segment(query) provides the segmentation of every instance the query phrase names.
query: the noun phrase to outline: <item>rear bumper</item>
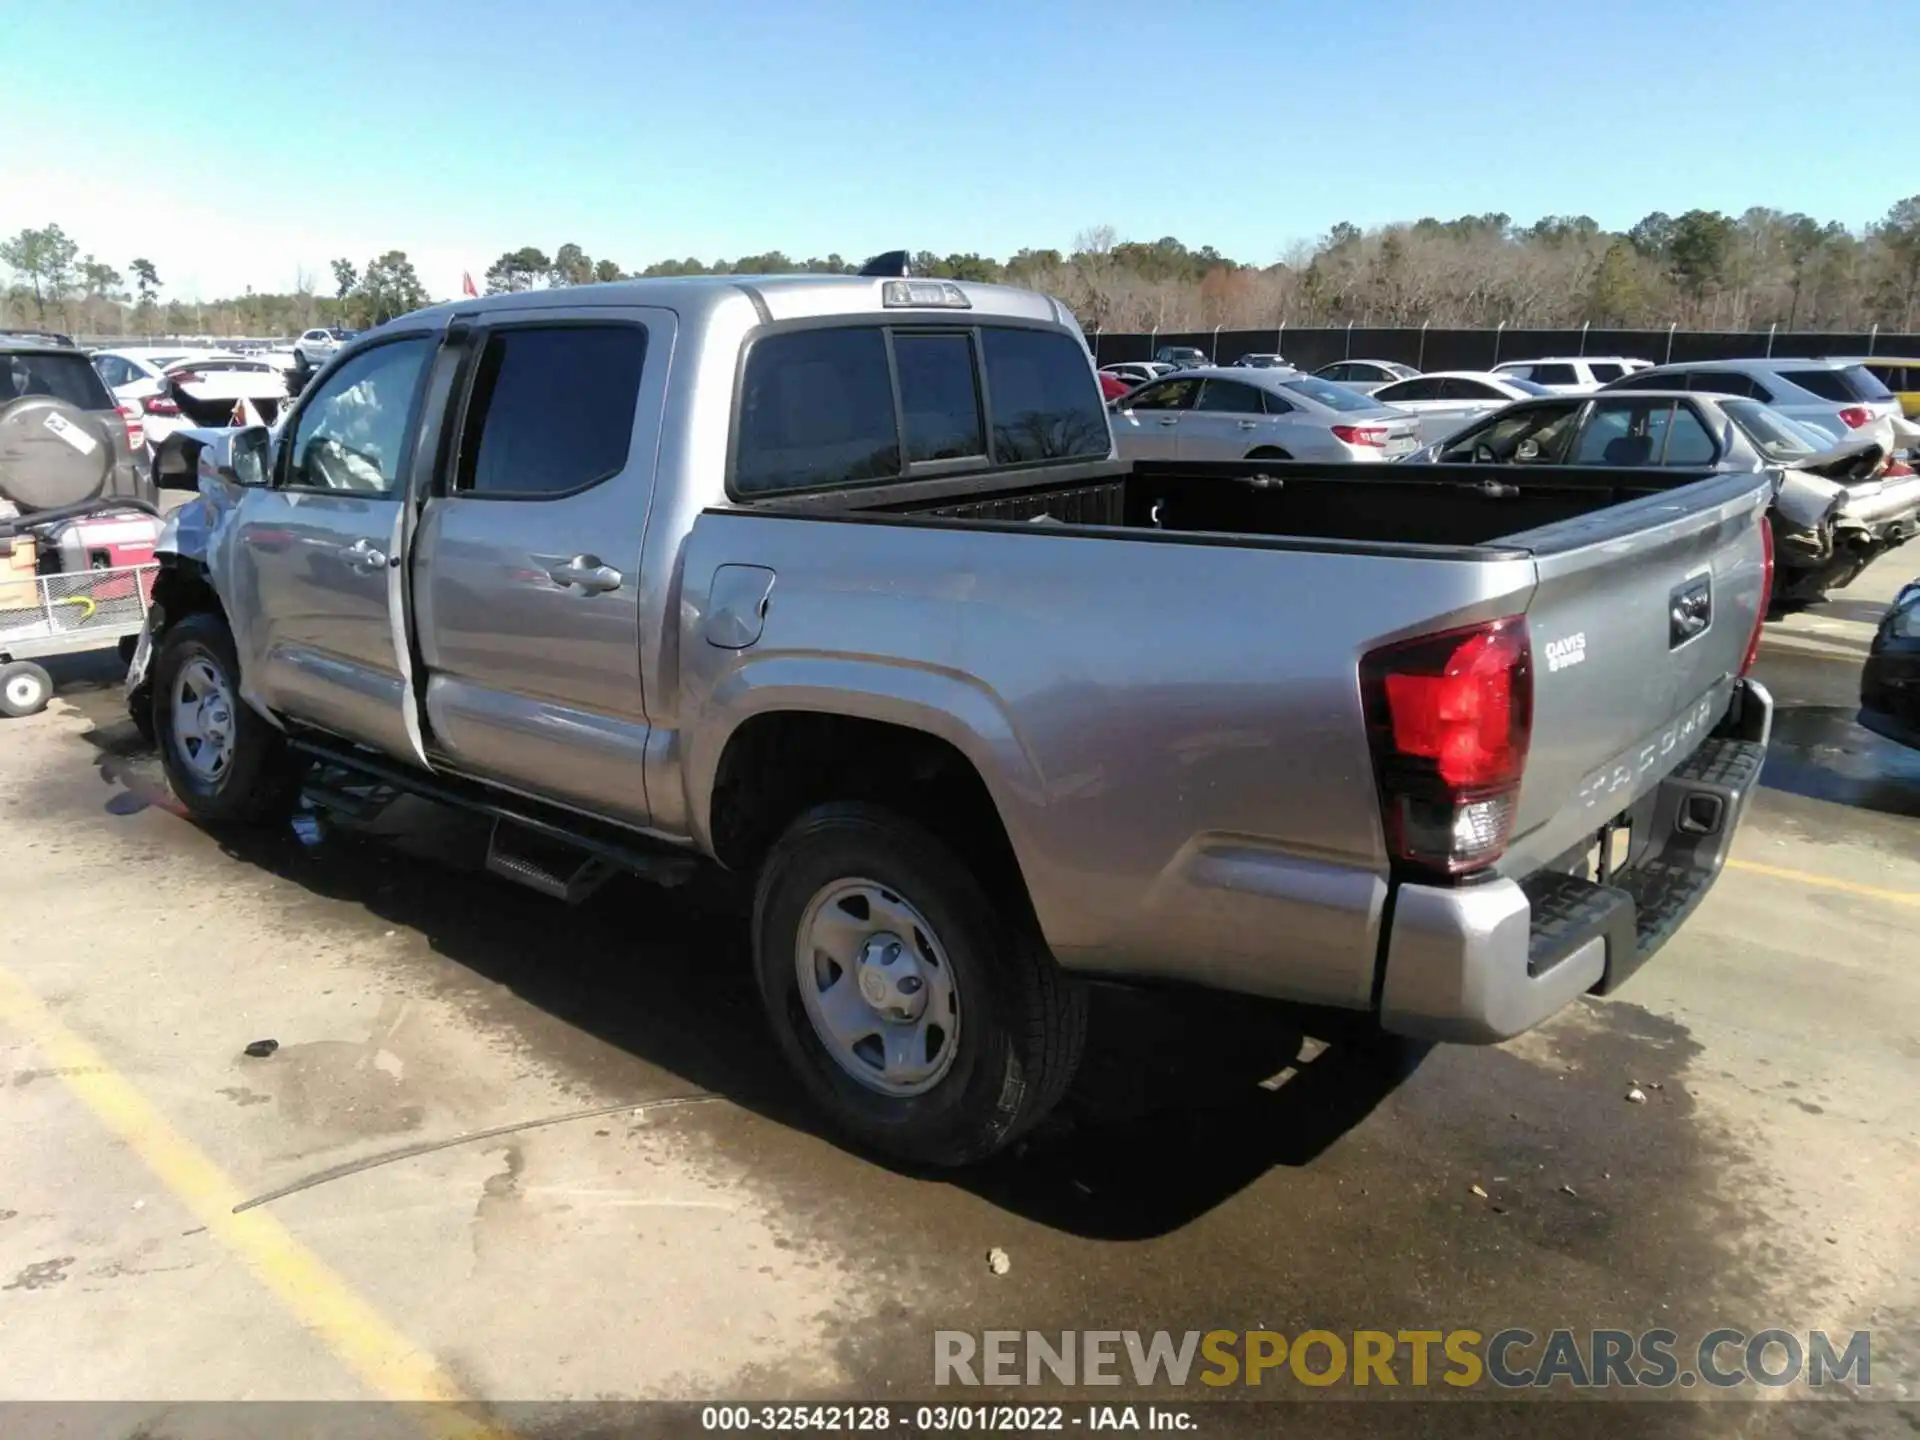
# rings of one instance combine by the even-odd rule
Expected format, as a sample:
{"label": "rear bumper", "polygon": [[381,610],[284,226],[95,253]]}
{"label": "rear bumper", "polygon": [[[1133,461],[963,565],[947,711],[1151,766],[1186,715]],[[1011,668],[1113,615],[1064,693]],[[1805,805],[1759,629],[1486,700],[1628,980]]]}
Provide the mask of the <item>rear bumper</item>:
{"label": "rear bumper", "polygon": [[1494,1044],[1532,1028],[1584,993],[1606,994],[1618,988],[1668,940],[1709,891],[1724,865],[1731,842],[1761,772],[1774,704],[1758,682],[1742,681],[1726,722],[1659,786],[1649,808],[1649,844],[1634,866],[1606,885],[1555,871],[1458,887],[1402,884],[1395,893],[1380,1007],[1380,1024],[1393,1033],[1456,1043]]}

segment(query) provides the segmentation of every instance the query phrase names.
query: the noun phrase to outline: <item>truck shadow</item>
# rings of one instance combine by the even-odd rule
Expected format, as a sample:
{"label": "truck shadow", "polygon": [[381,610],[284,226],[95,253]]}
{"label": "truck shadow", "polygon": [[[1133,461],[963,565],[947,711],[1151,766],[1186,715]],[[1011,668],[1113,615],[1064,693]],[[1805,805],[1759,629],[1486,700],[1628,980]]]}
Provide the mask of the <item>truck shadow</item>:
{"label": "truck shadow", "polygon": [[[567,907],[485,873],[486,825],[462,813],[411,799],[398,801],[373,834],[334,828],[303,813],[286,833],[221,833],[221,850],[329,901],[348,903],[414,934],[474,977],[476,993],[500,987],[574,1029],[783,1126],[847,1149],[797,1091],[768,1036],[751,972],[747,893],[739,882],[713,871],[672,893],[637,881],[614,881],[581,906]],[[912,1172],[920,1181],[960,1186],[1015,1214],[1078,1236],[1136,1240],[1171,1232],[1204,1215],[1275,1167],[1306,1167],[1392,1093],[1422,1056],[1419,1048],[1307,1041],[1309,1028],[1330,1035],[1327,1017],[1245,997],[1093,986],[1089,1046],[1074,1087],[1048,1124],[1009,1153],[966,1171]],[[92,731],[102,774],[115,788],[105,807],[118,815],[156,806],[180,814],[130,724]]]}

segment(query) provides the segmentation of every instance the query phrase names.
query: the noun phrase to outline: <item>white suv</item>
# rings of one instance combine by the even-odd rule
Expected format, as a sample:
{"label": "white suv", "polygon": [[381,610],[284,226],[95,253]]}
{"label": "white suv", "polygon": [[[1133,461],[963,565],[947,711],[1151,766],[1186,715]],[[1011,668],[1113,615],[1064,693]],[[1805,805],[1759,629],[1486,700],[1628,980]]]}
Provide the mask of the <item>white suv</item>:
{"label": "white suv", "polygon": [[1576,357],[1543,357],[1505,362],[1495,365],[1490,373],[1504,378],[1527,380],[1558,393],[1569,394],[1590,393],[1635,371],[1651,368],[1651,361],[1619,356],[1580,356]]}
{"label": "white suv", "polygon": [[358,333],[335,327],[321,327],[305,331],[294,344],[294,351],[297,362],[312,370],[318,370],[344,345],[356,337]]}

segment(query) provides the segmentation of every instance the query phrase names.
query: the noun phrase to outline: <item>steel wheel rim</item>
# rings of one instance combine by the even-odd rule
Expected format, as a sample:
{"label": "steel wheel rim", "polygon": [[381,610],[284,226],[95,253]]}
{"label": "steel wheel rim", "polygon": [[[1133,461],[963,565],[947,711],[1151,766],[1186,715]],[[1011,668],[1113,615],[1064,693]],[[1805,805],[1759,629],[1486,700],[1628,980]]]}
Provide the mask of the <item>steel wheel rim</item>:
{"label": "steel wheel rim", "polygon": [[236,718],[233,701],[225,676],[213,660],[202,654],[192,656],[181,667],[174,680],[171,699],[172,743],[176,757],[195,779],[217,784],[231,768]]}
{"label": "steel wheel rim", "polygon": [[25,708],[35,703],[41,697],[42,687],[37,678],[30,674],[17,674],[8,678],[5,689],[6,698],[16,707]]}
{"label": "steel wheel rim", "polygon": [[805,907],[797,932],[794,969],[802,1003],[817,1038],[839,1067],[862,1085],[880,1095],[903,1098],[925,1094],[947,1077],[957,1052],[961,1020],[960,998],[952,965],[931,924],[897,891],[867,878],[845,878],[822,887]]}

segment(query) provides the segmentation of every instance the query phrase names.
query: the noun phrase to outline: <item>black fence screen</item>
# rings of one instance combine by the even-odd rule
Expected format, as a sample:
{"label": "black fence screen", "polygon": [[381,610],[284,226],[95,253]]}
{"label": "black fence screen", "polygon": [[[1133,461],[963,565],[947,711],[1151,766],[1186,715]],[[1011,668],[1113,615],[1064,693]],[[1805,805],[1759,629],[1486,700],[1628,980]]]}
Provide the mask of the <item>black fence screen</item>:
{"label": "black fence screen", "polygon": [[1143,333],[1094,333],[1089,336],[1099,363],[1148,360],[1166,346],[1191,346],[1202,350],[1217,363],[1229,364],[1244,354],[1279,353],[1296,366],[1311,370],[1347,358],[1394,361],[1423,370],[1484,370],[1499,362],[1547,356],[1620,355],[1658,363],[1775,356],[1803,358],[1879,355],[1920,358],[1920,335],[1881,333],[1757,332],[1708,332],[1679,330],[1370,328],[1282,326],[1271,329]]}

